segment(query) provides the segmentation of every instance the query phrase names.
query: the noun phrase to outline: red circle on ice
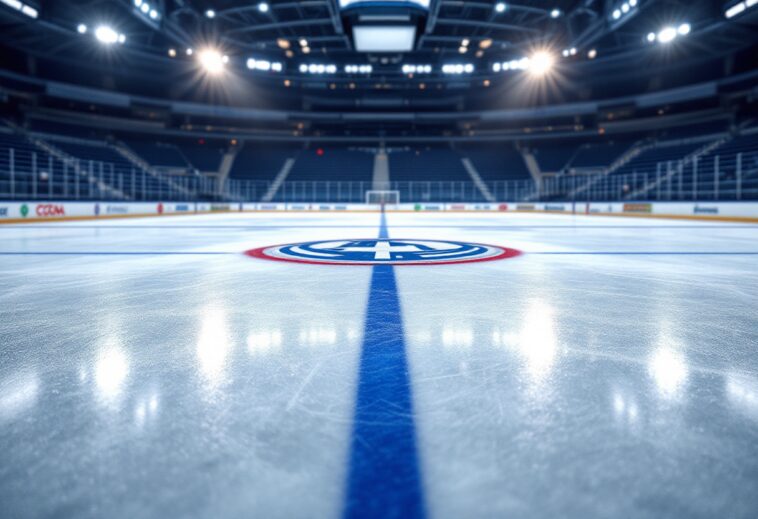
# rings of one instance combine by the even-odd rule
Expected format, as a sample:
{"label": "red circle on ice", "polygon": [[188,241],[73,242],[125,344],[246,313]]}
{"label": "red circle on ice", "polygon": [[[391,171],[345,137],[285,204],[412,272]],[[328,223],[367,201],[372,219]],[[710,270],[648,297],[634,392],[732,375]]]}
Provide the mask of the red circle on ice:
{"label": "red circle on ice", "polygon": [[481,262],[512,258],[520,255],[521,251],[500,246],[454,241],[405,239],[374,238],[370,239],[329,240],[270,246],[248,250],[245,254],[252,257],[270,260],[311,264],[340,265],[436,265]]}

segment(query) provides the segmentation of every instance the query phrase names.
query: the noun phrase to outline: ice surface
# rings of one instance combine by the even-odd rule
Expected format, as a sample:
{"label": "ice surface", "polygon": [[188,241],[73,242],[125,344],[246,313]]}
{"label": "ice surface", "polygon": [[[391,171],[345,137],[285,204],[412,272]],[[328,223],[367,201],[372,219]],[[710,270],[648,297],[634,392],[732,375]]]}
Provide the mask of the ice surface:
{"label": "ice surface", "polygon": [[[255,247],[310,240],[373,238],[378,234],[379,214],[231,214],[0,226],[0,517],[339,517],[343,509],[360,352],[372,268],[279,263],[246,257],[239,253]],[[395,267],[405,332],[423,488],[430,517],[756,517],[758,494],[758,254],[758,239],[758,225],[665,220],[504,214],[388,214],[390,237],[470,241],[519,248],[528,254],[504,261],[428,267]]]}

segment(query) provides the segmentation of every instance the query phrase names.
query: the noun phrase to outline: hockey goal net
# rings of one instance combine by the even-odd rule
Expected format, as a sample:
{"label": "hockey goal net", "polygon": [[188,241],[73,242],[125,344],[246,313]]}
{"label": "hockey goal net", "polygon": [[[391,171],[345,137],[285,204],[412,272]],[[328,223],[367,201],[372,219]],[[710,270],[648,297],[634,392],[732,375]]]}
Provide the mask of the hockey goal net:
{"label": "hockey goal net", "polygon": [[370,190],[366,192],[366,203],[372,205],[398,205],[400,202],[400,193],[396,190]]}

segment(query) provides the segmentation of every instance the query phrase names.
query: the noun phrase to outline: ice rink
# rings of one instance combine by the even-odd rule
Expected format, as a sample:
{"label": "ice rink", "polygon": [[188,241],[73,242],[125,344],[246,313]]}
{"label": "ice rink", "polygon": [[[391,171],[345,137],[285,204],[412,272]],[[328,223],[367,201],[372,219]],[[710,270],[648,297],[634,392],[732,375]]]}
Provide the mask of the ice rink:
{"label": "ice rink", "polygon": [[555,518],[704,517],[755,518],[758,510],[758,225],[722,222],[526,214],[388,213],[385,230],[392,239],[460,240],[523,250],[522,256],[481,263],[394,267],[307,265],[251,258],[242,251],[281,243],[378,237],[381,214],[250,213],[8,225],[0,225],[0,517],[303,517]]}

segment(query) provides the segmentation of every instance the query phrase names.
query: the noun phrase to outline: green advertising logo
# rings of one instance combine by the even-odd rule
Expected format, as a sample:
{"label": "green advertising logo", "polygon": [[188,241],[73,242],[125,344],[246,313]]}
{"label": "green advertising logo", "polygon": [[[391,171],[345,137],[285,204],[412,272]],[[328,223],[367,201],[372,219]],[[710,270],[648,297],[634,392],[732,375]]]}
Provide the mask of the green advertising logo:
{"label": "green advertising logo", "polygon": [[20,212],[22,217],[26,218],[29,212],[29,206],[28,208],[27,204],[23,204],[20,208]]}
{"label": "green advertising logo", "polygon": [[421,204],[415,204],[414,209],[416,211],[421,211],[422,207]]}

